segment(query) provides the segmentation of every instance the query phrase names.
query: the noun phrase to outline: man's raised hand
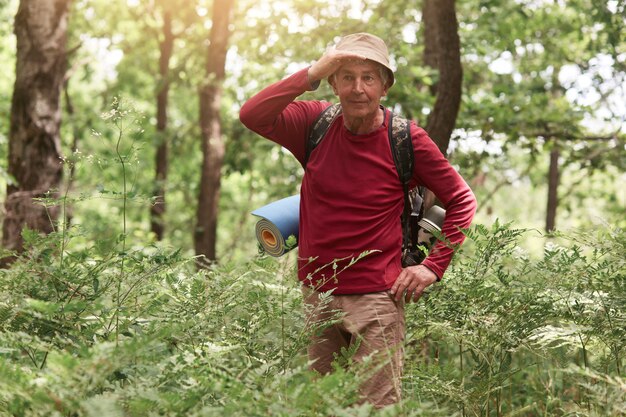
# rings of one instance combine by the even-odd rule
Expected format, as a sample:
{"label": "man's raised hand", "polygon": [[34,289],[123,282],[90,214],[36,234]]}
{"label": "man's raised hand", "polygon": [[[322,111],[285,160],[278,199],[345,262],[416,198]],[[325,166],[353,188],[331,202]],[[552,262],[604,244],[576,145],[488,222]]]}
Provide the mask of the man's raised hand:
{"label": "man's raised hand", "polygon": [[343,65],[350,62],[361,61],[366,60],[365,56],[346,51],[338,50],[333,47],[327,50],[320,59],[315,62],[308,70],[308,79],[310,84],[312,85],[328,77],[334,73]]}

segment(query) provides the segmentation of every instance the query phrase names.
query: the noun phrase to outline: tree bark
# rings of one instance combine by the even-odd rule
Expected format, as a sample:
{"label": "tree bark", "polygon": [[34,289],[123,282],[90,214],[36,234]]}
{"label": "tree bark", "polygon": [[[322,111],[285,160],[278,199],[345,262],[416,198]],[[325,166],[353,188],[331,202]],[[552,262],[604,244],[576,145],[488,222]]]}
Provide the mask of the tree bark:
{"label": "tree bark", "polygon": [[558,203],[558,188],[560,181],[560,173],[559,164],[560,150],[555,140],[553,149],[550,151],[550,162],[548,178],[548,192],[546,218],[546,232],[553,232],[556,227],[556,218]]}
{"label": "tree bark", "polygon": [[[441,152],[446,155],[451,135],[455,125],[461,101],[462,89],[462,71],[459,34],[455,8],[455,0],[424,0],[422,14],[424,25],[424,39],[425,43],[424,58],[424,64],[438,68],[439,77],[435,87],[436,95],[435,105],[428,119],[426,130],[431,138],[437,145]],[[435,195],[429,191],[425,195],[424,207],[428,210],[435,202]]]}
{"label": "tree bark", "polygon": [[225,76],[225,63],[230,33],[229,29],[230,15],[234,0],[225,0],[214,3],[213,18],[207,57],[206,72],[206,80],[200,89],[200,122],[203,159],[197,213],[197,221],[194,236],[196,254],[204,256],[206,261],[212,262],[216,260],[217,223],[220,189],[221,169],[224,157],[225,147],[221,132],[220,107],[223,88],[222,84]]}
{"label": "tree bark", "polygon": [[[434,69],[438,69],[438,54],[439,50],[437,32],[437,14],[436,1],[430,0],[423,0],[422,11],[422,18],[424,38],[425,42],[424,43],[423,62],[426,66]],[[429,87],[431,95],[436,96],[437,83],[435,83]]]}
{"label": "tree bark", "polygon": [[[19,253],[23,250],[22,229],[26,227],[46,234],[52,232],[59,213],[59,206],[43,207],[32,199],[46,196],[56,198],[63,174],[61,158],[60,133],[61,113],[60,102],[67,62],[67,53],[66,49],[69,0],[21,0],[15,19],[14,30],[17,41],[16,76],[12,98],[8,158],[8,172],[15,181],[7,186],[2,243],[5,248]],[[2,259],[1,263],[4,267],[12,261],[12,257]]]}
{"label": "tree bark", "polygon": [[155,161],[155,178],[154,201],[150,211],[151,215],[151,230],[156,236],[157,240],[162,240],[164,235],[164,222],[163,217],[166,210],[165,188],[168,172],[168,154],[167,123],[168,97],[170,84],[169,75],[169,69],[170,61],[173,50],[174,36],[172,30],[172,18],[170,10],[165,10],[163,14],[163,39],[160,45],[159,74],[160,76],[157,98],[157,114],[156,129],[158,146],[157,147]]}
{"label": "tree bark", "polygon": [[[425,18],[433,18],[436,28],[427,30],[428,24],[425,28],[426,46],[425,51],[438,50],[436,61],[439,72],[439,78],[436,90],[437,97],[433,110],[429,116],[426,130],[444,155],[446,154],[451,135],[455,125],[461,101],[462,87],[462,71],[460,45],[454,0],[424,0]],[[425,56],[430,62],[432,58]]]}

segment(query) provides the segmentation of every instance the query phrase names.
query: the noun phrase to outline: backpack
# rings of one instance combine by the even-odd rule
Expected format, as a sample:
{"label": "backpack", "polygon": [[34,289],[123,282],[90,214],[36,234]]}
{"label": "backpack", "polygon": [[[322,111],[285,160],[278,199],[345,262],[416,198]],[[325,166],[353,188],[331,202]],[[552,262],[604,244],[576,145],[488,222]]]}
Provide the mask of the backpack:
{"label": "backpack", "polygon": [[[422,204],[424,188],[418,186],[409,191],[409,182],[413,174],[414,160],[414,152],[410,132],[410,121],[391,112],[388,129],[388,136],[393,157],[399,179],[403,186],[404,198],[404,209],[401,216],[402,234],[402,266],[405,267],[419,264],[426,256],[425,251],[418,247],[418,223],[423,216],[423,208]],[[303,166],[306,171],[306,165],[312,152],[324,137],[332,124],[341,113],[341,104],[333,104],[322,111],[310,127],[305,149],[305,157]]]}

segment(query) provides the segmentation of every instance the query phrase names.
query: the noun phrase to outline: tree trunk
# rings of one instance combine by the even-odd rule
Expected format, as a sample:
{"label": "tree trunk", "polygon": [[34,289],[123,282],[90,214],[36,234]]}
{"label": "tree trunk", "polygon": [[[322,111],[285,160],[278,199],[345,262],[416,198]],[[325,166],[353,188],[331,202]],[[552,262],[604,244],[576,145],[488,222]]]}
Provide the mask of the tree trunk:
{"label": "tree trunk", "polygon": [[[559,164],[560,152],[560,144],[557,135],[553,135],[548,131],[547,139],[552,146],[550,150],[550,161],[548,175],[548,189],[546,213],[546,232],[553,232],[556,228],[556,216],[559,202],[558,195],[558,189],[560,182],[560,168]],[[560,72],[560,66],[555,66],[552,76],[552,80],[551,95],[554,100],[558,100],[562,98],[562,91],[564,91],[560,83],[558,76]]]}
{"label": "tree trunk", "polygon": [[[424,25],[424,39],[425,43],[424,58],[424,64],[437,67],[439,76],[436,86],[436,99],[434,107],[428,118],[426,129],[429,135],[444,155],[446,154],[452,132],[455,126],[456,120],[460,106],[462,91],[462,71],[460,45],[455,7],[455,0],[424,0],[422,13]],[[425,196],[424,206],[427,210],[434,204],[435,198],[433,193],[428,191]]]}
{"label": "tree trunk", "polygon": [[[435,29],[425,30],[425,37],[429,36],[425,41],[428,46],[424,51],[435,50],[439,52],[436,61],[439,72],[439,78],[436,91],[437,97],[433,110],[428,119],[426,130],[444,155],[446,154],[451,134],[454,128],[461,102],[462,86],[462,72],[460,46],[454,0],[424,0],[424,10],[431,16],[424,16],[424,18],[430,17],[434,18]],[[433,35],[437,39],[432,39]]]}
{"label": "tree trunk", "polygon": [[[438,69],[438,54],[439,50],[437,34],[437,14],[436,1],[430,0],[423,0],[422,11],[422,18],[424,37],[425,42],[424,43],[423,62],[426,66],[434,69]],[[431,95],[436,96],[437,82],[430,86],[430,91]]]}
{"label": "tree trunk", "polygon": [[222,84],[225,74],[225,60],[228,47],[230,12],[235,0],[226,0],[219,2],[215,2],[208,51],[206,70],[206,80],[200,89],[200,121],[203,158],[197,214],[197,222],[194,237],[196,254],[204,256],[206,260],[210,262],[216,260],[217,221],[220,190],[221,169],[224,157],[225,147],[221,132],[220,107],[223,88]]}
{"label": "tree trunk", "polygon": [[[52,232],[59,213],[58,206],[44,207],[32,200],[43,196],[57,197],[62,175],[62,169],[59,132],[61,120],[60,100],[67,63],[66,47],[69,0],[21,0],[15,19],[14,31],[16,35],[17,43],[16,76],[12,100],[8,160],[8,172],[16,181],[7,186],[2,243],[6,249],[18,252],[23,250],[22,231],[24,227],[45,233]],[[11,262],[13,258],[6,258],[1,261],[3,267]]]}
{"label": "tree trunk", "polygon": [[556,215],[558,204],[558,188],[560,180],[559,164],[560,150],[555,140],[554,145],[550,153],[550,162],[548,178],[548,193],[546,219],[546,231],[551,232],[555,230]]}
{"label": "tree trunk", "polygon": [[171,24],[172,19],[170,10],[165,10],[163,16],[164,21],[163,30],[163,39],[160,45],[159,74],[160,75],[159,86],[157,97],[157,119],[156,123],[157,139],[158,144],[156,153],[155,164],[155,178],[154,201],[150,211],[151,215],[151,230],[156,236],[157,240],[162,240],[164,235],[164,224],[163,217],[166,209],[165,196],[165,188],[168,171],[168,155],[167,124],[167,117],[168,97],[170,84],[169,75],[169,65],[173,49],[174,37]]}

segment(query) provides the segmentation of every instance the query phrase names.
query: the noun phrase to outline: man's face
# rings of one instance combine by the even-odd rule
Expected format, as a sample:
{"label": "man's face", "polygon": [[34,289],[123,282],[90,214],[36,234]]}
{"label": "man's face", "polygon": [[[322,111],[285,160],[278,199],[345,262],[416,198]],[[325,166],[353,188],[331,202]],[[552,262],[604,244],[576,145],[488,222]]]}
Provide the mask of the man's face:
{"label": "man's face", "polygon": [[351,63],[341,66],[331,79],[331,83],[334,93],[338,96],[341,103],[343,115],[347,118],[364,118],[373,117],[377,114],[379,107],[381,98],[386,95],[388,88],[384,83],[381,77],[380,65],[372,61],[366,60],[366,61]]}

